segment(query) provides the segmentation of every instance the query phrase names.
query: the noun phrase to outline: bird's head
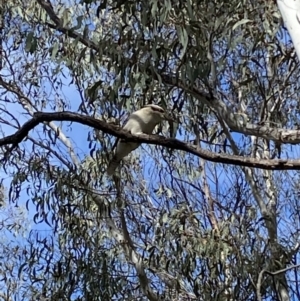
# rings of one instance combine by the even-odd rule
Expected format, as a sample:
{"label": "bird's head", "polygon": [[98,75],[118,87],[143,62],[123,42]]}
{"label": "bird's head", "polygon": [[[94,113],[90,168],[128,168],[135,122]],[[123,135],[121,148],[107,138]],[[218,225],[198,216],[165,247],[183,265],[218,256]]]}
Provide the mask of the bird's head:
{"label": "bird's head", "polygon": [[149,114],[153,115],[154,118],[159,122],[163,120],[169,120],[169,118],[166,113],[164,109],[161,107],[157,105],[153,104],[151,104],[144,106],[143,109],[148,111]]}

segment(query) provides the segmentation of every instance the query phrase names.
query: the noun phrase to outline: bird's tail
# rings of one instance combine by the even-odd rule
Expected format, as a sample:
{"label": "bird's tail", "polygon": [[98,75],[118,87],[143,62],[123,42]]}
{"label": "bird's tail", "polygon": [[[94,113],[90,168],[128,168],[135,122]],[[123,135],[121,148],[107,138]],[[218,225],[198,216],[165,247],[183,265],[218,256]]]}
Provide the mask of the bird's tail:
{"label": "bird's tail", "polygon": [[109,176],[113,175],[120,162],[120,160],[118,160],[114,157],[109,163],[107,169],[107,173]]}

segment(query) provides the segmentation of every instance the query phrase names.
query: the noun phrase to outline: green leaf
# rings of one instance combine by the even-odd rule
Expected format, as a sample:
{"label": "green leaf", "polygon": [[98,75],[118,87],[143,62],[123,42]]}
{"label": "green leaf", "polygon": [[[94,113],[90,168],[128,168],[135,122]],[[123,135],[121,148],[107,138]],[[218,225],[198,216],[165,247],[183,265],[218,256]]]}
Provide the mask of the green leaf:
{"label": "green leaf", "polygon": [[181,27],[178,27],[177,30],[178,35],[180,43],[182,44],[183,48],[182,50],[181,48],[181,56],[182,58],[185,53],[187,48],[187,47],[189,39],[188,34],[185,28]]}
{"label": "green leaf", "polygon": [[239,21],[233,25],[232,30],[234,30],[238,27],[249,22],[251,22],[253,21],[248,19],[244,19]]}
{"label": "green leaf", "polygon": [[31,54],[35,52],[37,48],[37,40],[34,35],[34,32],[29,32],[26,37],[25,47],[25,51],[31,53]]}
{"label": "green leaf", "polygon": [[56,58],[56,55],[58,51],[59,47],[58,41],[57,43],[56,41],[53,47],[52,46],[51,58],[52,60]]}
{"label": "green leaf", "polygon": [[79,30],[81,28],[83,19],[84,16],[80,15],[82,16],[79,16],[76,18],[77,22],[76,26],[75,26],[70,29],[75,30]]}

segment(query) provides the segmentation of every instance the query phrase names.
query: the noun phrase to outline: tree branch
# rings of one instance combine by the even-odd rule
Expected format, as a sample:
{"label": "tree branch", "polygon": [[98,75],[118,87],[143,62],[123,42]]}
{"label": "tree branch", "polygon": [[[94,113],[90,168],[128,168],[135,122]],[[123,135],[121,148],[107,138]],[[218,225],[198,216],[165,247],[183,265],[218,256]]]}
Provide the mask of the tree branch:
{"label": "tree branch", "polygon": [[28,121],[14,134],[0,139],[0,146],[12,144],[12,148],[16,147],[28,134],[33,129],[40,123],[54,121],[66,121],[77,122],[89,126],[130,142],[137,142],[163,146],[172,149],[185,151],[208,161],[235,165],[252,167],[273,170],[300,170],[300,160],[290,160],[284,159],[278,160],[256,159],[239,156],[218,153],[214,153],[176,139],[168,138],[156,135],[133,135],[126,131],[118,127],[92,117],[65,111],[67,112],[52,112],[50,113],[38,112],[34,114],[33,118]]}
{"label": "tree branch", "polygon": [[265,273],[270,275],[274,277],[275,276],[286,272],[292,269],[295,269],[300,267],[300,264],[296,264],[298,265],[293,265],[283,269],[273,272],[271,272],[265,269],[261,270],[258,277],[256,288],[257,297],[258,301],[262,301],[261,290],[262,283],[263,277],[263,276]]}
{"label": "tree branch", "polygon": [[88,39],[84,38],[84,36],[74,30],[67,28],[62,26],[63,22],[61,20],[56,14],[54,11],[51,3],[44,0],[37,0],[37,1],[45,10],[50,18],[54,23],[55,24],[47,23],[47,24],[50,28],[54,29],[63,33],[75,39],[77,39],[84,45],[97,51],[99,50],[99,48],[95,43]]}
{"label": "tree branch", "polygon": [[[133,264],[136,270],[141,286],[143,292],[147,298],[151,301],[159,301],[160,299],[158,295],[151,289],[150,282],[147,276],[143,263],[143,259],[135,250],[132,244],[130,237],[125,235],[119,230],[111,217],[106,217],[107,224],[110,232],[114,238],[122,247],[127,257],[127,260]],[[99,207],[99,212],[103,211],[103,207],[106,207],[103,204],[103,199],[97,194],[93,192],[91,196],[94,201]]]}

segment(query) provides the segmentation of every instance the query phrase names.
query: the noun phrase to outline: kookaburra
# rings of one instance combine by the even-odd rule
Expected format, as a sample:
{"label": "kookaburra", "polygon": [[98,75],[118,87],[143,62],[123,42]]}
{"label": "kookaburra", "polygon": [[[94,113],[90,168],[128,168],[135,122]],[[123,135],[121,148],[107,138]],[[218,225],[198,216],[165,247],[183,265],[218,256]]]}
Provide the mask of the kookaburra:
{"label": "kookaburra", "polygon": [[[151,104],[145,106],[141,109],[134,112],[130,115],[128,120],[123,129],[128,131],[132,134],[138,135],[139,134],[151,134],[157,124],[158,125],[163,119],[169,119],[166,115],[164,109],[157,105]],[[139,147],[140,143],[130,142],[125,141],[120,139],[117,143],[115,154],[111,160],[108,165],[107,172],[108,175],[112,175],[122,159],[138,147]]]}

